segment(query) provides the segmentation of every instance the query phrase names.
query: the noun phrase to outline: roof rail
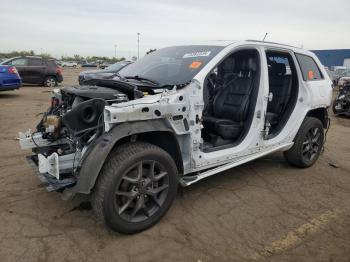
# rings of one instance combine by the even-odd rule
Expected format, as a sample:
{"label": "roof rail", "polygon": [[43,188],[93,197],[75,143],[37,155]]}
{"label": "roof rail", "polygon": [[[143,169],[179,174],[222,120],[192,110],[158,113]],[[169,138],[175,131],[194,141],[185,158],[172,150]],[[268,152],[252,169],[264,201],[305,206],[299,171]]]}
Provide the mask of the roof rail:
{"label": "roof rail", "polygon": [[276,44],[278,45],[291,47],[296,48],[301,48],[299,47],[298,47],[291,45],[284,44],[275,42],[264,41],[260,40],[255,40],[247,39],[249,40],[245,40],[251,42],[263,43],[272,44]]}

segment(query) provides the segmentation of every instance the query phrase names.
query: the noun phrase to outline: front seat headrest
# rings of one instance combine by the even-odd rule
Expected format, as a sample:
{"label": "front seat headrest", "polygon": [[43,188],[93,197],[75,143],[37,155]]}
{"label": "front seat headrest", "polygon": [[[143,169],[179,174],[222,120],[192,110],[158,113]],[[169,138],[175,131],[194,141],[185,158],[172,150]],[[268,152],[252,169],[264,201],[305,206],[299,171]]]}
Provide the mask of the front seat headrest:
{"label": "front seat headrest", "polygon": [[235,59],[233,57],[229,57],[227,58],[223,61],[221,68],[222,70],[223,75],[224,74],[229,73],[233,73],[235,66]]}
{"label": "front seat headrest", "polygon": [[251,57],[251,58],[248,59],[248,67],[250,71],[257,71],[257,64],[255,59]]}
{"label": "front seat headrest", "polygon": [[237,72],[244,73],[256,72],[257,68],[257,64],[255,59],[251,57],[250,58],[241,60],[240,61],[236,69]]}

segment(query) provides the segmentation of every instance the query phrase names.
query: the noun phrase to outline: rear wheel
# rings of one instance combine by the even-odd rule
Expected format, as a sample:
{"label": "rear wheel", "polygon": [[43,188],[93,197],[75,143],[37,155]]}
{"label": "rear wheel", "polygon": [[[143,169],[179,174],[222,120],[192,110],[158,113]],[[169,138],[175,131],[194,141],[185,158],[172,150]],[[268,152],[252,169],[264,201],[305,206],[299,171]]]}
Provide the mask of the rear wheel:
{"label": "rear wheel", "polygon": [[152,226],[160,220],[169,208],[176,195],[178,183],[177,176],[177,168],[171,156],[161,148],[147,143],[136,142],[122,145],[115,150],[107,160],[101,172],[92,196],[92,205],[95,212],[100,219],[104,220],[109,227],[118,232],[129,234],[140,232]]}
{"label": "rear wheel", "polygon": [[324,129],[322,124],[320,120],[316,118],[311,117],[307,117],[302,124],[295,138],[293,147],[284,153],[286,160],[293,165],[299,167],[304,168],[312,166],[315,163],[319,156],[323,147],[324,139]]}
{"label": "rear wheel", "polygon": [[49,76],[45,78],[44,82],[44,86],[47,87],[53,87],[57,86],[58,82],[57,84],[57,79],[53,76]]}

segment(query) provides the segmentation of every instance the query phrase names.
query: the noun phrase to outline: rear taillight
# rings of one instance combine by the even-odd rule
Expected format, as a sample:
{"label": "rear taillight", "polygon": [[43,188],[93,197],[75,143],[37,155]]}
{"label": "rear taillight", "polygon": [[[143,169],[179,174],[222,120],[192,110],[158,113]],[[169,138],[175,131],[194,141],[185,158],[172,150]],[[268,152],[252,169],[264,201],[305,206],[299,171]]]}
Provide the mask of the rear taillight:
{"label": "rear taillight", "polygon": [[56,73],[59,75],[63,74],[62,73],[62,71],[60,67],[57,67],[56,69]]}
{"label": "rear taillight", "polygon": [[18,72],[16,68],[12,66],[8,68],[8,73],[14,74],[18,74]]}

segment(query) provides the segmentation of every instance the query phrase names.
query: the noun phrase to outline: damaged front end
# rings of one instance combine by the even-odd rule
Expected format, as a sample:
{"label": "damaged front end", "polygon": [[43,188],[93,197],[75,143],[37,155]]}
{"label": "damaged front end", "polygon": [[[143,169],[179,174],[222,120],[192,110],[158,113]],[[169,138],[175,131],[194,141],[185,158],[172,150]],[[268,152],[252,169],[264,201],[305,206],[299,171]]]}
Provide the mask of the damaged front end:
{"label": "damaged front end", "polygon": [[90,144],[104,132],[104,125],[103,112],[106,105],[124,102],[140,97],[142,94],[138,93],[133,86],[125,87],[124,85],[125,92],[122,92],[113,87],[97,86],[75,86],[54,90],[51,100],[51,105],[45,113],[36,127],[36,132],[27,131],[26,133],[19,132],[19,143],[22,149],[31,149],[33,154],[26,158],[34,165],[40,179],[47,187],[48,191],[61,191],[66,188],[74,186],[77,178],[76,173],[85,154]]}

